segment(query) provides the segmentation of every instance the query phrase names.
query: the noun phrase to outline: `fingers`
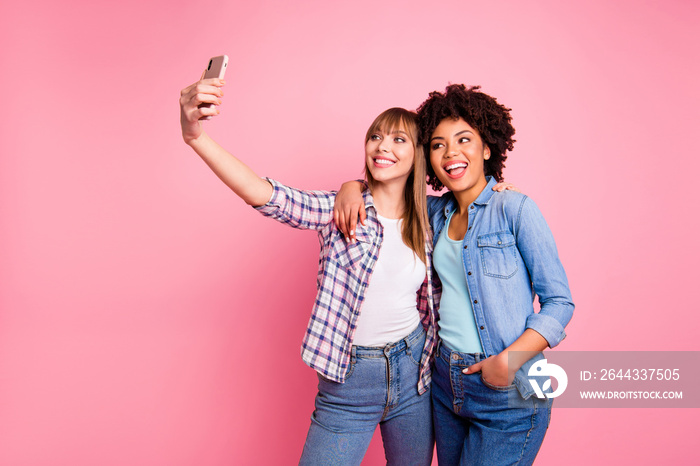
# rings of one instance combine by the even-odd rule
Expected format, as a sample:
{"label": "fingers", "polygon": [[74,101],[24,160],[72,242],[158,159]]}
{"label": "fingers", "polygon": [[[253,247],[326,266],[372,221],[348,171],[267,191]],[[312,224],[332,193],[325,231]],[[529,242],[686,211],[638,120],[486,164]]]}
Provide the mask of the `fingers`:
{"label": "fingers", "polygon": [[189,121],[195,121],[203,119],[209,119],[219,114],[218,106],[222,104],[222,99],[223,93],[218,87],[199,83],[196,83],[182,90],[180,101],[181,110],[184,117]]}
{"label": "fingers", "polygon": [[363,204],[360,205],[359,213],[359,217],[360,221],[363,226],[366,226],[366,219],[367,215],[366,214],[365,205]]}
{"label": "fingers", "polygon": [[511,183],[505,182],[499,182],[492,188],[494,191],[501,192],[505,190],[509,190],[517,192],[521,192],[516,186]]}
{"label": "fingers", "polygon": [[364,226],[366,223],[366,212],[363,204],[359,204],[343,206],[338,201],[334,208],[333,215],[333,219],[338,229],[343,235],[348,242],[356,242],[356,233],[359,215],[359,220]]}
{"label": "fingers", "polygon": [[338,211],[338,220],[336,223],[336,225],[345,238],[348,243],[350,240],[348,235],[348,231],[347,226],[345,220],[345,215],[343,211]]}
{"label": "fingers", "polygon": [[468,367],[462,371],[464,374],[471,374],[476,373],[481,371],[481,368],[483,364],[483,360],[479,362],[474,364]]}
{"label": "fingers", "polygon": [[201,120],[209,120],[220,113],[219,107],[222,103],[222,98],[224,94],[221,88],[226,82],[218,78],[204,79],[204,72],[199,81],[192,84],[181,90],[180,101],[179,99],[181,114],[180,118],[183,138],[188,144],[203,134]]}
{"label": "fingers", "polygon": [[342,229],[341,231],[339,227],[339,213],[335,207],[334,206],[333,215],[333,219],[334,223],[341,233],[342,233]]}
{"label": "fingers", "polygon": [[[217,108],[219,107],[213,107],[205,106],[200,108],[198,114],[200,115],[198,119],[199,120],[209,120],[221,113],[219,112],[221,111]],[[195,116],[194,114],[193,117]]]}
{"label": "fingers", "polygon": [[357,225],[357,216],[355,215],[349,215],[348,218],[349,238],[354,242],[356,242],[356,237],[355,233]]}
{"label": "fingers", "polygon": [[199,81],[188,86],[181,91],[181,101],[191,99],[195,96],[200,96],[200,98],[213,99],[213,98],[220,99],[224,94],[221,88],[223,81],[216,79],[210,79],[203,81]]}
{"label": "fingers", "polygon": [[183,116],[187,121],[192,122],[204,119],[210,119],[220,113],[220,111],[217,104],[200,103],[198,99],[193,99],[181,106]]}

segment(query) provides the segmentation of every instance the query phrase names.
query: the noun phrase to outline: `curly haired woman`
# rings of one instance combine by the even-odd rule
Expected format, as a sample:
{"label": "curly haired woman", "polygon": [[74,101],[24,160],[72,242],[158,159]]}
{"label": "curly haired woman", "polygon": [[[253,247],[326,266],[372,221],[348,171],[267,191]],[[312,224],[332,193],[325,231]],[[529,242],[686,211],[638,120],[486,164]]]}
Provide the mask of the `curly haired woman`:
{"label": "curly haired woman", "polygon": [[[538,398],[528,380],[529,367],[543,359],[542,350],[556,346],[565,336],[564,328],[572,317],[574,307],[565,272],[559,258],[553,237],[540,211],[529,197],[514,191],[494,192],[493,187],[501,180],[506,154],[514,145],[510,111],[479,88],[449,85],[444,93],[433,92],[418,109],[421,138],[427,160],[428,182],[437,192],[446,187],[450,191],[440,197],[428,196],[428,213],[433,231],[433,264],[442,284],[438,323],[439,344],[436,351],[432,386],[433,412],[438,458],[440,465],[494,465],[533,464],[549,424],[552,400]],[[539,297],[540,310],[536,313],[533,306],[534,293]],[[345,203],[338,194],[337,209],[343,209]],[[355,212],[343,214],[345,218],[352,218]]]}

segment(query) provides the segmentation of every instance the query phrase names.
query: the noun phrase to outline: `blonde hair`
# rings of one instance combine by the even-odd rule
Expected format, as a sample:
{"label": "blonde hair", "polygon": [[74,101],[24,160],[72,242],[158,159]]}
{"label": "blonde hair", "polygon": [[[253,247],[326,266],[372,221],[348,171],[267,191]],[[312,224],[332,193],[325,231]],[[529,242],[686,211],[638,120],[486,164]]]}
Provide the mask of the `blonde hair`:
{"label": "blonde hair", "polygon": [[[425,247],[427,235],[429,231],[427,214],[426,185],[427,172],[423,146],[419,144],[417,118],[417,114],[411,111],[395,107],[381,113],[370,126],[366,134],[365,143],[369,140],[372,135],[378,132],[390,133],[397,130],[402,130],[407,134],[414,148],[414,160],[413,169],[408,178],[404,190],[405,211],[402,216],[403,223],[402,230],[402,237],[405,244],[412,249],[419,258],[425,263],[426,259]],[[369,170],[365,164],[365,175],[371,191],[378,182],[372,176]]]}

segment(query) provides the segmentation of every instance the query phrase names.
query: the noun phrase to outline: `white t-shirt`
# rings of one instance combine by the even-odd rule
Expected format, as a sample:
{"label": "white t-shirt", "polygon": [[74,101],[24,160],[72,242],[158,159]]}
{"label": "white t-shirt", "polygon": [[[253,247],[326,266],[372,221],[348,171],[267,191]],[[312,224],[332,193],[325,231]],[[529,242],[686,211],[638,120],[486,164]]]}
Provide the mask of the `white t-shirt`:
{"label": "white t-shirt", "polygon": [[379,222],[383,225],[383,240],[375,266],[364,295],[364,299],[353,339],[353,345],[362,346],[382,346],[399,340],[410,334],[420,324],[420,317],[417,308],[417,292],[425,279],[427,270],[425,265],[403,241],[401,231],[402,219],[388,219],[378,215]]}

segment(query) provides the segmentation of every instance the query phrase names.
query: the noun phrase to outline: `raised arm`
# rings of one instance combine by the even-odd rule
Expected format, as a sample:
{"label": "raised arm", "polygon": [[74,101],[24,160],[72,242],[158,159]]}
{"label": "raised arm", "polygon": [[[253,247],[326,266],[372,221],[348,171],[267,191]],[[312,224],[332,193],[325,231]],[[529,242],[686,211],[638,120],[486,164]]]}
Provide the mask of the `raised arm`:
{"label": "raised arm", "polygon": [[[197,153],[218,177],[246,203],[253,206],[265,205],[271,197],[273,192],[272,185],[258,176],[246,165],[219,145],[203,131],[201,118],[208,116],[214,117],[219,114],[219,106],[222,102],[224,81],[217,78],[203,79],[187,87],[181,91],[180,104],[181,124],[183,140]],[[211,107],[201,105],[206,103],[215,104]]]}

